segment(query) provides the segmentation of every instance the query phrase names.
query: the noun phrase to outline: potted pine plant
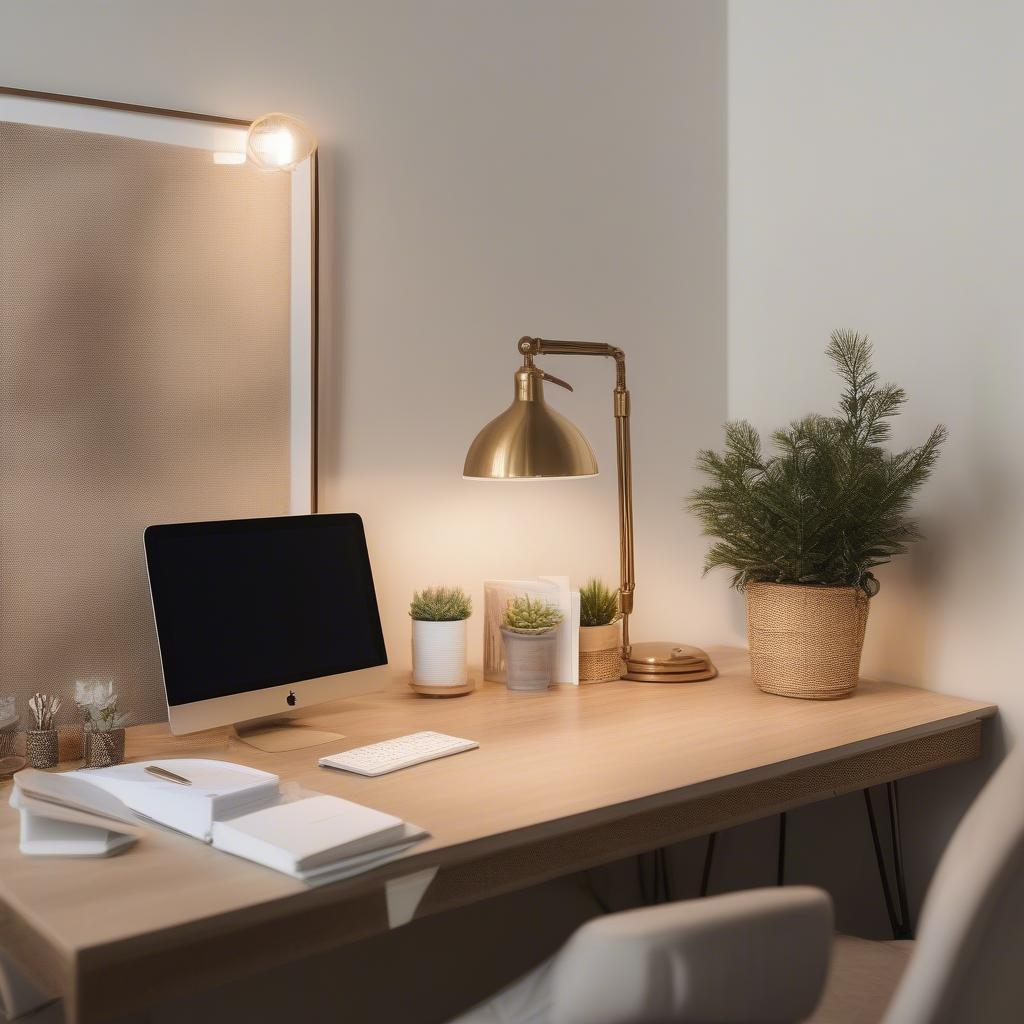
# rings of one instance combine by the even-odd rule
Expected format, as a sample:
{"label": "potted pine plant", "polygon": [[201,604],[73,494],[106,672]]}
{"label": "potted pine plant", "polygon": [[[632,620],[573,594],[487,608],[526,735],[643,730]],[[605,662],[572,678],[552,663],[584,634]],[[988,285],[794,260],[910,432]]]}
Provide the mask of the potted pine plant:
{"label": "potted pine plant", "polygon": [[506,668],[506,684],[509,690],[529,691],[544,690],[551,686],[554,658],[557,639],[555,632],[563,620],[562,612],[554,605],[543,599],[522,595],[509,598],[503,615],[501,628],[505,650]]}
{"label": "potted pine plant", "polygon": [[600,579],[592,578],[580,591],[579,680],[581,684],[610,681],[622,677],[622,658],[619,619],[618,592],[610,589]]}
{"label": "potted pine plant", "polygon": [[830,416],[811,414],[772,434],[774,452],[764,455],[759,433],[743,420],[726,425],[724,452],[700,451],[697,465],[711,480],[692,494],[690,506],[701,521],[706,535],[716,538],[706,557],[705,572],[721,566],[733,570],[732,585],[746,594],[750,656],[754,682],[765,692],[816,699],[847,697],[856,687],[870,600],[880,587],[872,571],[906,549],[921,534],[909,514],[913,496],[930,475],[946,436],[946,428],[937,425],[922,445],[892,454],[886,448],[892,420],[907,400],[899,386],[880,383],[872,367],[872,346],[857,332],[833,332],[827,353],[844,385],[838,411]]}
{"label": "potted pine plant", "polygon": [[435,586],[414,593],[409,612],[412,622],[413,681],[417,683],[432,686],[464,686],[468,683],[467,660],[467,621],[472,611],[471,599],[461,587]]}

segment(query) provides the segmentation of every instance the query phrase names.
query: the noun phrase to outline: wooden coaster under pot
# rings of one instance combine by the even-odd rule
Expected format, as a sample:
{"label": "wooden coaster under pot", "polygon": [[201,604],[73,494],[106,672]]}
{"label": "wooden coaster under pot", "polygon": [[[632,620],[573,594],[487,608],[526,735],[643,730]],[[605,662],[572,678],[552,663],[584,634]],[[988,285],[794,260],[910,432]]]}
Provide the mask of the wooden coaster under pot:
{"label": "wooden coaster under pot", "polygon": [[449,698],[467,695],[475,691],[475,681],[471,678],[464,684],[450,686],[444,685],[435,685],[419,683],[410,678],[410,686],[419,696],[435,698]]}

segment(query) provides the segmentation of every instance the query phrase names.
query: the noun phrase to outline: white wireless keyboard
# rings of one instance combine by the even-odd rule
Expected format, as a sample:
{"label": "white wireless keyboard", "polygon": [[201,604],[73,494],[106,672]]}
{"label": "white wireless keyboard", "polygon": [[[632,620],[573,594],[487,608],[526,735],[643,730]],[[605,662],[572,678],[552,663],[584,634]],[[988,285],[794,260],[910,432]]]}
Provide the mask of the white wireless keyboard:
{"label": "white wireless keyboard", "polygon": [[435,759],[477,748],[479,744],[474,741],[430,731],[424,731],[385,741],[348,750],[321,758],[318,763],[322,766],[344,770],[366,776],[377,776]]}

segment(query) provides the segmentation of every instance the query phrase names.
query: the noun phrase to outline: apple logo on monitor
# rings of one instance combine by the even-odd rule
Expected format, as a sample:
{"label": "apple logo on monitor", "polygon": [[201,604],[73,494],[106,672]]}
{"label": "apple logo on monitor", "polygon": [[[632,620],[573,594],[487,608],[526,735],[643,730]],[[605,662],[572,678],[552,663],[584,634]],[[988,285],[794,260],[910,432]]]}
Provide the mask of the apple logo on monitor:
{"label": "apple logo on monitor", "polygon": [[286,701],[289,706],[293,707],[297,704],[297,699],[294,691],[289,691],[289,692],[286,698]]}

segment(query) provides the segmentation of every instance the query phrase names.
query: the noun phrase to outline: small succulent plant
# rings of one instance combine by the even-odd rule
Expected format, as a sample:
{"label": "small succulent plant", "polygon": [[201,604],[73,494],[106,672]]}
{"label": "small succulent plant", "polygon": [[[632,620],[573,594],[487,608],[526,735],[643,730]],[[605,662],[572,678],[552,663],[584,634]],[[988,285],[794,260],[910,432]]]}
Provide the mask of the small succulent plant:
{"label": "small succulent plant", "polygon": [[609,589],[600,579],[591,578],[580,591],[580,625],[586,627],[607,625],[616,621],[620,615],[618,605],[618,592]]}
{"label": "small succulent plant", "polygon": [[502,620],[503,626],[515,632],[528,633],[540,633],[549,631],[557,627],[563,621],[563,614],[555,605],[541,598],[530,598],[527,594],[509,598]]}
{"label": "small succulent plant", "polygon": [[464,620],[470,617],[472,610],[471,599],[461,587],[437,586],[415,592],[410,607],[409,614],[413,620],[440,622]]}

